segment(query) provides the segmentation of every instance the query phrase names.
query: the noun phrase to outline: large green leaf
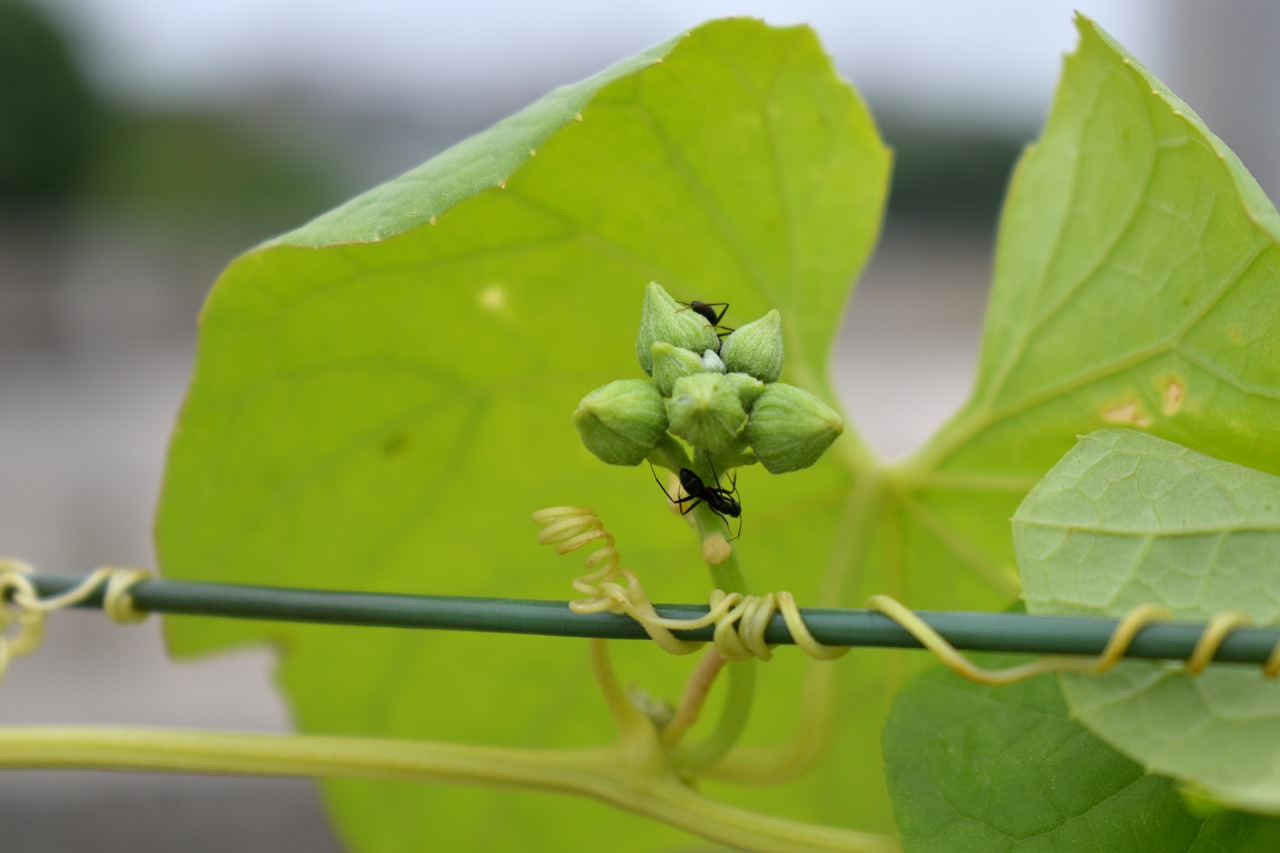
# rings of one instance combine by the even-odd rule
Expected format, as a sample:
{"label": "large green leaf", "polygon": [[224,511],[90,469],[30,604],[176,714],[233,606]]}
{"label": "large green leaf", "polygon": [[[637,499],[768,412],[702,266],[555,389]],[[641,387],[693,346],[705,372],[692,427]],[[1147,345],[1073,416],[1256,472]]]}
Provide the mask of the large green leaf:
{"label": "large green leaf", "polygon": [[[671,519],[647,471],[601,467],[580,445],[567,417],[586,390],[637,373],[631,346],[643,284],[657,279],[678,297],[732,302],[729,324],[779,308],[787,347],[786,380],[829,398],[826,370],[837,317],[876,233],[889,162],[862,104],[835,76],[810,32],[732,21],[710,24],[554,97],[345,207],[238,259],[220,279],[205,310],[194,384],[174,437],[157,529],[162,568],[176,577],[386,590],[561,597],[570,568],[528,545],[527,512],[551,503],[594,504],[657,600],[702,600],[707,582],[687,533]],[[1045,135],[1018,169],[1006,209],[979,380],[971,400],[928,446],[901,466],[880,467],[851,429],[814,469],[774,478],[753,467],[741,473],[745,536],[737,545],[754,590],[790,588],[803,603],[857,604],[870,592],[889,591],[920,607],[1002,607],[1018,589],[1006,521],[1024,494],[1080,434],[1110,422],[1130,422],[1218,455],[1277,470],[1280,450],[1259,440],[1280,411],[1280,317],[1266,310],[1277,265],[1275,214],[1241,166],[1183,105],[1089,21],[1081,20],[1081,48],[1069,61]],[[285,648],[283,679],[302,728],[534,745],[597,743],[610,736],[578,643],[524,638],[484,638],[169,620],[173,650],[187,654],[266,637]],[[746,741],[771,745],[840,720],[814,772],[794,783],[751,790],[706,786],[719,796],[792,816],[870,828],[888,826],[887,792],[866,758],[874,754],[886,696],[906,670],[890,653],[865,651],[823,671],[844,677],[830,708],[799,725],[800,656],[781,655],[765,669]],[[511,846],[521,831],[570,846],[623,819],[591,805],[527,796],[352,782],[326,786],[348,837],[368,847],[407,845],[428,827],[487,846]],[[689,667],[640,644],[621,654],[624,677],[669,697]],[[648,850],[675,836],[631,823],[621,844]]]}
{"label": "large green leaf", "polygon": [[[159,555],[166,575],[297,586],[563,598],[580,565],[535,550],[529,512],[544,505],[594,504],[657,600],[705,600],[707,585],[695,538],[671,516],[648,470],[603,467],[582,448],[569,416],[583,393],[614,378],[639,375],[633,342],[644,285],[655,279],[682,298],[726,300],[745,319],[777,306],[786,320],[787,380],[823,392],[837,317],[876,236],[889,162],[862,103],[835,75],[811,32],[737,20],[708,24],[550,98],[383,187],[235,261],[219,280],[204,311],[195,378],[173,441],[158,524]],[[612,736],[580,642],[170,619],[166,631],[173,651],[184,655],[251,640],[274,639],[283,651],[282,680],[302,729],[542,746],[602,743]],[[385,783],[335,782],[326,787],[346,838],[363,849],[417,849],[428,834],[442,848],[517,849],[531,836],[547,849],[585,849],[612,826],[609,848],[648,850],[677,842],[678,834],[591,804],[546,796]],[[738,480],[746,508],[743,559],[767,566],[820,565],[826,538],[805,535],[806,513],[829,531],[848,475],[831,463],[779,480],[749,469]],[[691,663],[638,644],[621,652],[624,679],[643,668],[645,688],[673,698]],[[773,795],[775,811],[836,821],[843,795],[809,781]],[[755,726],[789,725],[798,660],[770,669]],[[787,583],[812,601],[813,579],[753,578],[771,589]]]}
{"label": "large green leaf", "polygon": [[[966,681],[937,666],[914,680],[896,697],[884,734],[886,773],[905,851],[970,851],[974,853],[1089,850],[1124,851],[1165,851],[1265,850],[1280,847],[1280,820],[1222,811],[1199,817],[1189,815],[1170,778],[1147,774],[1141,765],[1112,748],[1070,716],[1056,679],[1043,677],[1011,686],[989,688]],[[1006,656],[980,656],[982,665],[999,667],[1014,662]]]}
{"label": "large green leaf", "polygon": [[[1263,625],[1280,623],[1280,478],[1193,452],[1167,441],[1127,430],[1103,430],[1085,437],[1033,490],[1014,517],[1015,541],[1029,609],[1040,612],[1121,615],[1142,603],[1164,604],[1181,618],[1203,621],[1222,611],[1236,611]],[[1280,814],[1280,692],[1280,684],[1250,667],[1215,666],[1198,677],[1188,676],[1179,664],[1131,662],[1102,677],[1064,677],[1064,691],[1075,714],[1103,738],[1150,767],[1204,787],[1212,795],[1235,806]]]}
{"label": "large green leaf", "polygon": [[[975,389],[959,413],[914,457],[875,476],[863,471],[846,505],[851,520],[839,529],[825,588],[842,604],[856,605],[872,592],[890,592],[916,608],[1002,608],[1019,589],[1007,521],[1027,492],[1081,434],[1115,423],[1135,425],[1222,457],[1280,472],[1280,443],[1265,440],[1280,419],[1280,314],[1273,310],[1280,276],[1280,218],[1239,162],[1187,107],[1090,20],[1080,17],[1080,48],[1068,58],[1044,135],[1017,166],[1002,217],[993,284]],[[844,707],[857,708],[837,748],[842,760],[854,764],[873,747],[867,737],[881,713],[860,698],[893,689],[908,665],[886,671],[884,686],[874,683],[883,653],[848,680]]]}
{"label": "large green leaf", "polygon": [[[1217,456],[1280,472],[1280,442],[1266,440],[1280,416],[1280,314],[1273,310],[1280,271],[1280,217],[1242,166],[1191,110],[1091,21],[1080,18],[1080,49],[1069,58],[1045,132],[1016,169],[1002,219],[977,382],[969,402],[901,472],[905,539],[919,532],[942,539],[952,559],[987,577],[1013,570],[1006,522],[1023,495],[1082,433],[1110,425],[1136,426]],[[972,600],[929,595],[924,583],[905,587],[925,593],[914,604],[956,607]],[[902,574],[927,581],[933,573],[904,563]]]}

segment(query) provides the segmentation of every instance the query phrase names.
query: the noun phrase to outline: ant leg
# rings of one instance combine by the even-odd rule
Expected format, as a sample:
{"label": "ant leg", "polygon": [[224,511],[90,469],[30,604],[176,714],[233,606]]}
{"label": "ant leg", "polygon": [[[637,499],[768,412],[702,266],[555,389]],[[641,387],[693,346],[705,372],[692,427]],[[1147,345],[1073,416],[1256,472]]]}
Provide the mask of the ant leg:
{"label": "ant leg", "polygon": [[[736,492],[736,469],[732,469],[729,476],[730,482],[730,488],[723,490],[724,494],[732,499],[733,494]],[[725,515],[716,510],[712,510],[719,516],[726,526],[726,532],[732,532],[732,529]],[[742,522],[741,513],[738,516],[739,523],[737,533],[730,537],[728,541],[733,541],[741,536]],[[719,476],[714,467],[714,464],[709,461],[712,472],[716,479],[716,488],[719,488]]]}
{"label": "ant leg", "polygon": [[[650,464],[651,472],[656,482],[670,502],[674,504],[679,508],[682,515],[686,515],[691,511],[701,502],[701,498],[697,498],[687,494],[683,497],[674,497],[667,491],[666,487],[658,477],[651,461]],[[679,485],[676,492],[678,496],[680,492]],[[688,506],[684,505],[688,502]]]}
{"label": "ant leg", "polygon": [[[736,469],[731,469],[730,478],[730,487],[725,491],[731,494],[736,490]],[[720,479],[712,461],[708,459],[709,464],[715,480],[714,487],[720,488]]]}
{"label": "ant leg", "polygon": [[[686,515],[703,502],[703,498],[696,498],[692,496],[687,496],[678,501],[673,500],[680,508],[681,515]],[[686,501],[693,501],[687,506],[682,505]]]}
{"label": "ant leg", "polygon": [[[736,469],[730,469],[729,478],[729,488],[722,490],[727,494],[731,496],[736,493]],[[713,462],[711,466],[713,474],[716,476],[716,487],[720,486],[718,473],[715,470]]]}
{"label": "ant leg", "polygon": [[[658,476],[652,462],[649,462],[652,474],[655,481],[660,487],[669,500],[674,503],[678,503],[678,498],[670,496],[665,485]],[[679,494],[679,489],[676,493]]]}
{"label": "ant leg", "polygon": [[712,316],[707,318],[713,327],[718,326],[730,307],[728,303],[722,302],[714,303],[700,303],[700,307],[708,309],[721,308],[718,312],[710,310]]}

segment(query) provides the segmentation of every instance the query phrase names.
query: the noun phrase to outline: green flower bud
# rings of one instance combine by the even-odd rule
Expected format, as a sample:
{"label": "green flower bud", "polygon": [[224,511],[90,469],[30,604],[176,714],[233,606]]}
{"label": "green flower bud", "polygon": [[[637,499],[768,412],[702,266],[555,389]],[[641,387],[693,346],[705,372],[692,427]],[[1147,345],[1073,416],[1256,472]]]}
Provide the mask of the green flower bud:
{"label": "green flower bud", "polygon": [[701,361],[706,371],[709,372],[726,373],[726,366],[716,351],[709,349],[704,351]]}
{"label": "green flower bud", "polygon": [[645,379],[626,379],[612,382],[589,393],[581,402],[574,413],[574,421],[587,448],[605,463],[618,465],[637,465],[644,461],[666,431],[667,421],[663,400],[654,384]]}
{"label": "green flower bud", "polygon": [[656,387],[662,396],[667,397],[672,393],[672,387],[677,379],[706,372],[704,361],[691,351],[676,347],[664,341],[652,344],[652,374]]}
{"label": "green flower bud", "polygon": [[719,373],[703,373],[676,379],[671,396],[665,403],[670,431],[696,447],[713,452],[727,449],[747,424],[747,415],[741,404],[737,388]]}
{"label": "green flower bud", "polygon": [[736,387],[744,410],[750,412],[756,400],[765,389],[765,384],[751,375],[744,373],[730,373],[725,376],[725,380]]}
{"label": "green flower bud", "polygon": [[775,308],[761,318],[738,328],[722,342],[719,352],[729,371],[747,373],[766,383],[776,382],[781,376],[783,364],[783,338],[780,314]]}
{"label": "green flower bud", "polygon": [[820,400],[802,389],[782,383],[774,383],[767,386],[754,403],[746,430],[747,437],[758,458],[767,470],[776,474],[799,470],[810,466],[819,458],[843,430],[843,423],[838,414]]}
{"label": "green flower bud", "polygon": [[685,310],[659,284],[651,283],[646,288],[636,347],[638,360],[645,373],[652,374],[653,368],[652,345],[657,342],[666,342],[676,347],[699,353],[707,349],[718,349],[719,341],[714,328],[709,325],[704,318],[690,310]]}

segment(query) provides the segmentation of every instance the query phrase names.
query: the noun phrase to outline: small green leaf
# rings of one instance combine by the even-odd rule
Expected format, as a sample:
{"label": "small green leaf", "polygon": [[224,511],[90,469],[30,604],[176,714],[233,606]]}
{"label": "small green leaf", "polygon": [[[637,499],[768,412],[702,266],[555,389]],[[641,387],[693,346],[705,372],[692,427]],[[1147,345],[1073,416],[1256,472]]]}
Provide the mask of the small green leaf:
{"label": "small green leaf", "polygon": [[[1109,853],[1276,849],[1280,842],[1280,820],[1221,810],[1200,818],[1189,815],[1171,779],[1151,774],[1070,718],[1056,678],[1042,677],[1006,687],[987,687],[968,682],[939,666],[914,679],[895,699],[883,737],[886,773],[904,851],[921,853],[1105,850]],[[982,665],[1002,667],[1017,660],[1009,656],[979,655]],[[1235,846],[1243,839],[1260,846]]]}
{"label": "small green leaf", "polygon": [[[1196,453],[1167,441],[1133,431],[1103,430],[1084,437],[1028,496],[1014,517],[1014,539],[1030,612],[1120,616],[1143,602],[1167,606],[1180,618],[1202,622],[1222,611],[1239,611],[1260,624],[1280,624],[1280,478]],[[1103,738],[1147,766],[1200,787],[1224,803],[1243,809],[1280,813],[1280,683],[1262,677],[1256,666],[1218,665],[1192,678],[1176,663],[1128,662],[1102,677],[1063,676],[1064,692],[1075,715]]]}

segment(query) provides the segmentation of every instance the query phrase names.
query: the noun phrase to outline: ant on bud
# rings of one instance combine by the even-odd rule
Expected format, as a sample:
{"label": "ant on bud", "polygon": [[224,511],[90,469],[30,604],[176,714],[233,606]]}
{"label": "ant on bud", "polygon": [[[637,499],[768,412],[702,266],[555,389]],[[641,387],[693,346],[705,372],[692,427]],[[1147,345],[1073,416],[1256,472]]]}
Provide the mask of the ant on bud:
{"label": "ant on bud", "polygon": [[688,302],[679,302],[684,307],[679,310],[691,310],[706,319],[716,332],[717,336],[722,339],[735,330],[719,324],[721,320],[727,312],[730,303],[722,302],[709,303],[696,300],[692,300]]}
{"label": "ant on bud", "polygon": [[650,463],[654,478],[670,501],[679,507],[681,515],[686,515],[701,503],[705,503],[711,511],[725,523],[727,531],[732,532],[727,517],[738,518],[738,531],[727,541],[733,541],[741,535],[741,506],[736,496],[736,474],[731,476],[729,489],[718,486],[718,476],[712,466],[712,471],[716,478],[717,485],[711,486],[706,485],[697,473],[687,468],[680,468],[678,478],[685,497],[671,496]]}

